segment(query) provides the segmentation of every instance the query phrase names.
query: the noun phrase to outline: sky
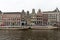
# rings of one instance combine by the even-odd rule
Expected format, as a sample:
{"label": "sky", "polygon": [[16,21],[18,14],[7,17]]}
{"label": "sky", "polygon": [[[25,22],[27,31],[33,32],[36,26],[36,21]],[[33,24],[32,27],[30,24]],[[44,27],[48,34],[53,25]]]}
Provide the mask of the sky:
{"label": "sky", "polygon": [[39,9],[41,9],[41,11],[50,11],[56,9],[57,6],[60,10],[60,0],[0,0],[0,10],[3,12],[21,12],[24,8],[25,11],[29,10],[31,12],[33,8],[37,11]]}

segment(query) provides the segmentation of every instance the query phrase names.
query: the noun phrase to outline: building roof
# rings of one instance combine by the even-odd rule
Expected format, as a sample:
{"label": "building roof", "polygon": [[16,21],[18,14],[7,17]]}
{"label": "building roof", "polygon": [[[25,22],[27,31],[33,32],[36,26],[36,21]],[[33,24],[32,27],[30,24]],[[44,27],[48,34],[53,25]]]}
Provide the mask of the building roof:
{"label": "building roof", "polygon": [[[55,13],[57,11],[45,11],[42,13]],[[60,12],[60,11],[59,10],[59,12]]]}
{"label": "building roof", "polygon": [[21,14],[21,12],[3,12],[3,14]]}
{"label": "building roof", "polygon": [[44,14],[40,13],[37,13],[37,15],[42,16]]}
{"label": "building roof", "polygon": [[42,13],[54,13],[54,11],[45,11]]}
{"label": "building roof", "polygon": [[42,13],[49,13],[60,12],[58,8],[54,9],[56,10],[50,11],[45,11]]}

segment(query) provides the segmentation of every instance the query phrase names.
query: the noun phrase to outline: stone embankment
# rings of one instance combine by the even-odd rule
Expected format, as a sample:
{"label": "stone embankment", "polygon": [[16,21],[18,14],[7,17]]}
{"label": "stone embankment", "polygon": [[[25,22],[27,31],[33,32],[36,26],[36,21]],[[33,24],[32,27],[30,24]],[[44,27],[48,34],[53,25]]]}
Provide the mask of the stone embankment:
{"label": "stone embankment", "polygon": [[0,29],[29,29],[29,27],[32,29],[38,29],[36,30],[41,29],[55,29],[59,27],[47,26],[1,26]]}
{"label": "stone embankment", "polygon": [[49,26],[33,26],[30,28],[35,29],[55,29],[59,27]]}

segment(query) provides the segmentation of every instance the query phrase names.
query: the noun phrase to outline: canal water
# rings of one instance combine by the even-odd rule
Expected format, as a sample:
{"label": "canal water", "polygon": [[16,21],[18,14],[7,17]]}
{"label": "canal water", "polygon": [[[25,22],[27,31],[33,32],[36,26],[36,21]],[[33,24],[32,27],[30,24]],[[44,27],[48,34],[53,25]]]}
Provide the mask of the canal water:
{"label": "canal water", "polygon": [[60,40],[60,30],[0,30],[0,40]]}

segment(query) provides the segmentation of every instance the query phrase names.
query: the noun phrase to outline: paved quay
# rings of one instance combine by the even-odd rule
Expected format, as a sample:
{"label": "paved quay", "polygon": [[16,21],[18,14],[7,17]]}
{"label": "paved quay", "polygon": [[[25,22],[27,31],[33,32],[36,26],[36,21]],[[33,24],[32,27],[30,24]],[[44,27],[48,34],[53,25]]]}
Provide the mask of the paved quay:
{"label": "paved quay", "polygon": [[47,26],[1,26],[0,29],[29,29],[27,28],[31,27],[31,29],[38,29],[36,30],[41,29],[54,29],[59,27]]}
{"label": "paved quay", "polygon": [[35,29],[55,29],[59,27],[49,26],[33,26],[30,28]]}

